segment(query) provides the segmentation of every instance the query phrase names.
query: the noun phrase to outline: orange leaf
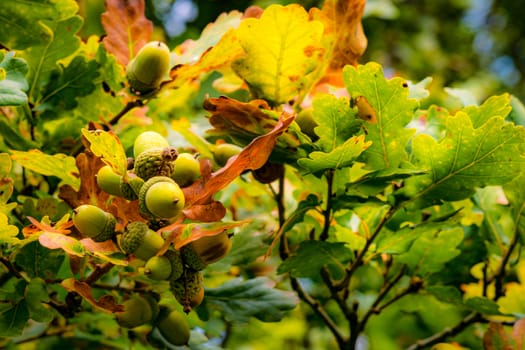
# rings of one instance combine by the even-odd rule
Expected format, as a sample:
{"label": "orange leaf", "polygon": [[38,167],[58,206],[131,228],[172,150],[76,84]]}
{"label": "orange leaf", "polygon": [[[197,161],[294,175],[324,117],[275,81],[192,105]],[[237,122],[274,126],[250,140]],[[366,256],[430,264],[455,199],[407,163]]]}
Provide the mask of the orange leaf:
{"label": "orange leaf", "polygon": [[196,240],[205,236],[212,236],[245,224],[248,221],[240,221],[238,222],[224,222],[202,223],[188,223],[190,224],[177,223],[164,227],[162,231],[166,237],[166,242],[174,242],[174,248],[178,250],[182,247]]}
{"label": "orange leaf", "polygon": [[514,323],[513,329],[511,335],[514,340],[516,343],[516,349],[523,349],[523,347],[525,343],[525,319],[523,318],[518,320]]}
{"label": "orange leaf", "polygon": [[222,203],[217,201],[212,201],[211,203],[205,204],[198,204],[194,205],[189,208],[184,210],[184,216],[189,219],[196,221],[207,222],[212,222],[221,220],[226,214],[226,209]]}
{"label": "orange leaf", "polygon": [[503,325],[499,323],[490,322],[488,328],[483,337],[483,348],[487,350],[494,350],[498,349],[503,350],[511,350],[516,349],[510,344],[511,340],[508,334],[506,333]]}
{"label": "orange leaf", "polygon": [[126,66],[131,57],[135,55],[140,48],[150,40],[153,30],[153,23],[144,16],[145,9],[144,0],[105,0],[106,11],[101,16],[101,22],[107,34],[103,41],[106,50],[116,56],[117,61],[124,66]]}
{"label": "orange leaf", "polygon": [[67,229],[72,226],[73,226],[73,222],[71,221],[61,224],[60,226],[54,227],[44,222],[39,222],[35,219],[29,216],[28,215],[28,220],[32,223],[34,231],[40,231],[63,234],[69,234],[71,231]]}
{"label": "orange leaf", "polygon": [[325,28],[324,37],[328,39],[328,46],[331,47],[329,59],[329,66],[323,80],[328,80],[337,85],[342,85],[341,72],[342,68],[346,65],[352,65],[357,66],[359,59],[367,48],[367,39],[364,33],[362,23],[362,18],[366,1],[364,0],[326,0],[321,10],[313,9],[311,15],[315,19],[322,21]]}
{"label": "orange leaf", "polygon": [[224,188],[246,170],[254,170],[263,166],[272,152],[279,136],[283,134],[296,117],[288,116],[280,119],[272,130],[266,134],[256,138],[249,144],[237,155],[230,158],[225,166],[213,173],[209,177],[203,176],[191,186],[185,189],[186,202],[190,205],[203,204],[210,203],[211,198],[215,193]]}
{"label": "orange leaf", "polygon": [[95,300],[91,292],[91,286],[86,283],[78,281],[72,278],[62,281],[61,285],[66,289],[77,293],[82,296],[85,300],[97,308],[101,310],[114,313],[115,312],[122,311],[124,310],[123,306],[116,303],[113,296],[107,295],[102,296],[99,300]]}
{"label": "orange leaf", "polygon": [[48,232],[43,232],[38,239],[40,244],[45,247],[51,249],[61,249],[71,255],[79,256],[80,257],[84,256],[84,251],[83,247],[79,241],[74,238],[65,235],[60,233]]}

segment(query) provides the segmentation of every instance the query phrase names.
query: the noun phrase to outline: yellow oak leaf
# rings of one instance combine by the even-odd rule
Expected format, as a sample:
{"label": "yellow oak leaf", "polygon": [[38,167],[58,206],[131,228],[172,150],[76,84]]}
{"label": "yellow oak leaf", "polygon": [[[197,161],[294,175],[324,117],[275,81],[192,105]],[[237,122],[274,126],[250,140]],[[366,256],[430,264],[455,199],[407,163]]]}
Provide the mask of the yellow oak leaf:
{"label": "yellow oak leaf", "polygon": [[236,31],[236,35],[245,55],[234,61],[232,66],[236,73],[245,81],[256,98],[262,98],[276,105],[289,101],[306,89],[311,81],[309,76],[319,65],[325,51],[322,44],[323,24],[319,21],[311,20],[304,8],[296,4],[286,6],[272,5],[263,12],[260,18],[249,18],[244,20]]}

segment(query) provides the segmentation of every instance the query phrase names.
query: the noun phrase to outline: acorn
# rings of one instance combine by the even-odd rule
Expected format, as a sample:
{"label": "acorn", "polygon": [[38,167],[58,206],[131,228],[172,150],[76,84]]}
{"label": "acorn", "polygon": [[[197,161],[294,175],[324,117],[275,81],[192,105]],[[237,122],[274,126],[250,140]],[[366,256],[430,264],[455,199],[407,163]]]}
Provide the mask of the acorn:
{"label": "acorn", "polygon": [[201,174],[199,161],[190,153],[180,153],[173,163],[174,167],[172,172],[171,177],[180,187],[185,187],[190,185],[199,178]]}
{"label": "acorn", "polygon": [[198,271],[203,270],[206,266],[223,258],[229,251],[232,244],[226,231],[212,236],[205,236],[189,243],[181,248],[181,255],[185,264],[193,269]]}
{"label": "acorn", "polygon": [[73,224],[81,234],[92,239],[94,242],[102,242],[111,239],[115,233],[116,219],[112,214],[105,211],[96,206],[88,204],[77,206],[74,210]]}
{"label": "acorn", "polygon": [[170,177],[174,168],[174,162],[178,155],[176,148],[170,146],[163,148],[154,148],[146,150],[139,154],[135,160],[133,172],[139,177],[146,181],[155,176],[165,176]]}
{"label": "acorn", "polygon": [[170,177],[162,176],[155,176],[146,181],[142,187],[139,194],[139,210],[141,214],[147,218],[171,219],[179,215],[184,207],[185,203],[185,199],[184,194],[178,185]]}
{"label": "acorn", "polygon": [[169,79],[170,63],[170,52],[168,47],[163,43],[159,41],[154,41],[148,43],[141,48],[136,55],[128,64],[126,68],[126,75],[131,91],[138,95],[143,95],[152,93],[159,89],[161,82]]}
{"label": "acorn", "polygon": [[156,325],[164,339],[171,344],[177,346],[187,345],[189,341],[190,335],[190,330],[188,322],[185,318],[180,312],[176,310],[172,310],[168,308],[162,307],[159,316],[157,320]]}
{"label": "acorn", "polygon": [[197,301],[199,297],[198,295],[204,287],[203,276],[201,272],[189,268],[185,268],[184,272],[180,278],[176,280],[170,282],[171,290],[174,296],[177,300],[183,307],[184,312],[187,313],[191,312],[193,301],[192,303],[192,299],[197,298]]}
{"label": "acorn", "polygon": [[170,146],[166,138],[160,134],[154,131],[144,131],[138,135],[135,139],[133,147],[134,158],[136,158],[145,151],[155,148],[165,148]]}
{"label": "acorn", "polygon": [[172,266],[171,262],[169,258],[165,256],[154,256],[148,259],[144,267],[144,272],[146,276],[154,280],[167,280],[170,276],[172,272]]}
{"label": "acorn", "polygon": [[242,148],[233,144],[225,143],[214,146],[211,150],[215,161],[219,166],[223,167],[231,157],[239,154],[242,150]]}
{"label": "acorn", "polygon": [[124,301],[122,304],[124,306],[124,310],[115,313],[116,319],[120,326],[127,328],[134,328],[144,324],[151,321],[153,317],[153,311],[149,302],[144,298],[142,296],[136,295]]}
{"label": "acorn", "polygon": [[284,165],[280,163],[266,162],[263,166],[257,169],[252,171],[253,177],[259,182],[263,184],[268,184],[278,179],[284,175]]}
{"label": "acorn", "polygon": [[164,239],[154,231],[150,229],[146,223],[138,221],[127,224],[120,240],[120,247],[125,253],[134,255],[141,260],[147,261],[157,253],[164,244]]}
{"label": "acorn", "polygon": [[101,190],[111,195],[118,196],[123,196],[120,185],[122,176],[114,172],[111,166],[105,165],[99,169],[96,175],[96,180],[97,184]]}

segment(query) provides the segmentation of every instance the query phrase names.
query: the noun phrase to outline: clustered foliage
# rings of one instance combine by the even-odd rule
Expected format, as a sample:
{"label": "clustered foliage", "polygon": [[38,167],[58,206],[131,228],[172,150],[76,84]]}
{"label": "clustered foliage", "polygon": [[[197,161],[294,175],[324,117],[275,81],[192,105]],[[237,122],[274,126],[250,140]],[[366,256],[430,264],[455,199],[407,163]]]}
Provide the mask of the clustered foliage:
{"label": "clustered foliage", "polygon": [[[101,21],[107,36],[82,39],[76,34],[83,23],[74,0],[2,1],[0,11],[0,107],[0,346],[12,347],[32,341],[43,347],[169,348],[173,345],[217,349],[255,342],[261,331],[267,348],[296,347],[355,349],[358,344],[374,349],[522,348],[524,335],[525,264],[520,260],[524,236],[525,107],[509,93],[491,97],[483,103],[451,111],[436,105],[426,106],[428,78],[419,83],[386,76],[378,63],[357,64],[367,45],[361,22],[364,0],[326,0],[321,8],[308,11],[296,4],[227,12],[205,28],[198,39],[170,49],[153,32],[153,24],[145,17],[143,0],[106,0]],[[13,22],[20,23],[20,31],[8,30]],[[265,328],[277,321],[281,328]]]}

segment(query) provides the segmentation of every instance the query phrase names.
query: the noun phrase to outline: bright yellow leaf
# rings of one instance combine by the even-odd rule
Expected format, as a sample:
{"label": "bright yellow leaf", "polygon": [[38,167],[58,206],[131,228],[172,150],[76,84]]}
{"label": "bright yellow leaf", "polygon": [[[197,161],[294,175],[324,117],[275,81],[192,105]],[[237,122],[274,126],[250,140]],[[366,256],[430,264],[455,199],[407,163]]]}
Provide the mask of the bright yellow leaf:
{"label": "bright yellow leaf", "polygon": [[267,8],[259,19],[250,18],[243,21],[237,31],[237,37],[246,55],[234,61],[233,68],[239,76],[245,80],[255,97],[265,99],[276,105],[291,100],[303,90],[311,79],[307,75],[314,71],[319,64],[324,51],[321,41],[323,32],[323,25],[320,21],[310,20],[308,13],[300,6],[296,4],[285,6],[273,5]]}

